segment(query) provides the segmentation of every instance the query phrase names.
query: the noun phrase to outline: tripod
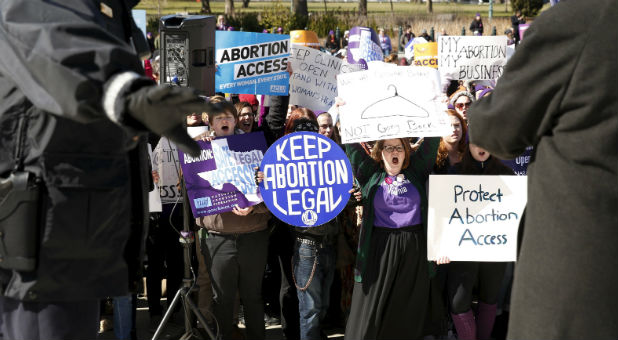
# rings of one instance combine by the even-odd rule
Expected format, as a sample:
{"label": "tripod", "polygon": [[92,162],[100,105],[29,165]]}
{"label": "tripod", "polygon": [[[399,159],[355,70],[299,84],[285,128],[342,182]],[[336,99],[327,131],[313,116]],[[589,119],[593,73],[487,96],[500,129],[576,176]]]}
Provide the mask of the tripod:
{"label": "tripod", "polygon": [[[203,326],[208,336],[212,340],[216,340],[216,336],[209,327],[205,318],[190,297],[191,290],[194,285],[194,276],[191,269],[191,247],[195,241],[194,233],[189,229],[189,216],[192,216],[190,210],[184,212],[183,230],[180,233],[179,242],[183,245],[184,265],[184,274],[182,287],[177,291],[162,320],[152,338],[152,340],[157,340],[161,334],[171,316],[179,301],[182,301],[185,315],[185,333],[178,339],[183,340],[187,340],[195,338],[201,338],[200,332],[193,326],[192,317],[192,313]],[[184,181],[182,187],[184,202],[183,207],[188,207],[188,201]]]}

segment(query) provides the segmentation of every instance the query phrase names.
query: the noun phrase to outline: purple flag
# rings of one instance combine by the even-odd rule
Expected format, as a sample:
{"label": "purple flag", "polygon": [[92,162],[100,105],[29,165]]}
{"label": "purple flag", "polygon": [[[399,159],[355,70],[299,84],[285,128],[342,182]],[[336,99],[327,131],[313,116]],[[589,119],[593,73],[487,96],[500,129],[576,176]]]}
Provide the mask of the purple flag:
{"label": "purple flag", "polygon": [[363,69],[367,69],[367,63],[370,61],[383,61],[384,58],[378,35],[372,28],[356,26],[350,29],[348,46],[347,51],[347,62],[350,64],[361,64]]}

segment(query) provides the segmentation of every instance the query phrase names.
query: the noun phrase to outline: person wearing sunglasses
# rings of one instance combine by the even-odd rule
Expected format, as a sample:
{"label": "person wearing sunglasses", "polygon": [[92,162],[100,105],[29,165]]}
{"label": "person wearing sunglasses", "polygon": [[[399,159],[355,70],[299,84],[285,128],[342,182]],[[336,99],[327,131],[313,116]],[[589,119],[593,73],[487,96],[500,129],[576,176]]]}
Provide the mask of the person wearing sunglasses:
{"label": "person wearing sunglasses", "polygon": [[466,122],[468,121],[467,112],[470,106],[475,99],[473,95],[464,87],[462,86],[454,93],[450,96],[449,104],[453,106],[456,112],[462,116]]}
{"label": "person wearing sunglasses", "polygon": [[377,141],[369,156],[360,144],[345,144],[346,152],[351,162],[354,174],[361,186],[363,201],[364,219],[361,227],[358,251],[355,268],[355,281],[351,310],[345,333],[345,339],[373,339],[422,338],[428,306],[430,302],[430,279],[427,258],[426,238],[427,200],[426,182],[436,160],[439,137],[426,138],[416,151],[412,151],[408,138],[397,138]]}

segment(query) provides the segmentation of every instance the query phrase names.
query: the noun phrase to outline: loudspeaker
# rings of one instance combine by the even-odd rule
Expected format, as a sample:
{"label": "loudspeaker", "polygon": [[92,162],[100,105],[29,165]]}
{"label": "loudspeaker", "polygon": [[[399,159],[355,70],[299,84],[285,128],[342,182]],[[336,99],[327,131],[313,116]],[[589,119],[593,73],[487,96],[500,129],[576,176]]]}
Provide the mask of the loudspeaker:
{"label": "loudspeaker", "polygon": [[216,20],[214,16],[191,15],[191,16],[170,15],[160,18],[161,68],[161,82],[175,85],[191,87],[199,91],[201,95],[210,96],[214,95],[215,83],[215,38]]}

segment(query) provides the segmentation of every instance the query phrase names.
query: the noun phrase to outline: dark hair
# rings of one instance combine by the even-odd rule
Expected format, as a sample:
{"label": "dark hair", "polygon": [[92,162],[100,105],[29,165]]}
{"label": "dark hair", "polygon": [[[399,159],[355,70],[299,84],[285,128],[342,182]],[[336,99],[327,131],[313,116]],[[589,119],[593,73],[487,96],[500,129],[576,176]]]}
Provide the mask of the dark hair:
{"label": "dark hair", "polygon": [[[450,109],[446,111],[449,116],[453,116],[457,118],[461,124],[462,136],[457,146],[457,151],[461,157],[467,149],[467,125],[465,121],[461,115],[454,110]],[[448,150],[444,141],[442,137],[440,140],[436,162],[437,167],[441,167],[445,165],[448,158]]]}
{"label": "dark hair", "polygon": [[489,158],[485,162],[480,162],[474,159],[470,151],[469,145],[468,145],[460,163],[456,164],[457,174],[480,175],[480,174],[487,175],[515,175],[512,169],[505,165],[497,158],[490,154]]}
{"label": "dark hair", "polygon": [[295,120],[294,119],[293,128],[293,132],[305,131],[312,132],[316,132],[316,134],[319,130],[318,123],[308,118],[300,118]]}
{"label": "dark hair", "polygon": [[[402,143],[404,150],[404,159],[402,165],[402,170],[408,168],[410,161],[410,157],[412,152],[409,138],[396,138]],[[380,163],[380,167],[384,167],[382,156],[382,151],[384,148],[384,144],[385,140],[378,140],[373,147],[371,152],[371,156],[376,162]]]}
{"label": "dark hair", "polygon": [[302,107],[294,109],[291,113],[289,118],[285,125],[284,131],[284,135],[294,132],[294,121],[301,118],[307,118],[313,121],[317,126],[317,118],[312,110]]}

